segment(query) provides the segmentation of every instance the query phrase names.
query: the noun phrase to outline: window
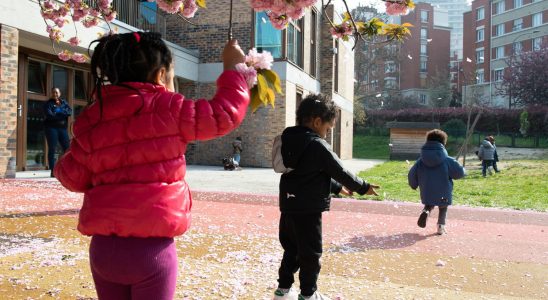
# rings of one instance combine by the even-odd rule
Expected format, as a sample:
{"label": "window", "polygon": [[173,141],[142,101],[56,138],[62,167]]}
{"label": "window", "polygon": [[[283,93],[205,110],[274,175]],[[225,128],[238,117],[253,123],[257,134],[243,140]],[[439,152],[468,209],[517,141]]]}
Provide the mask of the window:
{"label": "window", "polygon": [[30,60],[28,67],[28,92],[36,93],[39,94],[46,95],[46,64],[41,62],[35,61]]}
{"label": "window", "polygon": [[497,81],[502,81],[504,76],[504,69],[497,69],[495,70],[494,71],[494,80]]}
{"label": "window", "polygon": [[505,10],[505,0],[498,2],[494,4],[494,14],[500,14],[504,12]]}
{"label": "window", "polygon": [[521,53],[522,49],[522,43],[520,42],[515,42],[513,45],[513,50],[514,54],[518,54]]}
{"label": "window", "polygon": [[420,47],[420,54],[423,55],[427,55],[427,45],[425,44],[421,44]]}
{"label": "window", "polygon": [[310,74],[315,77],[317,76],[317,33],[318,21],[317,14],[316,10],[312,9],[311,12],[311,32],[310,30],[311,37],[310,44],[311,42],[310,49]]}
{"label": "window", "polygon": [[299,20],[295,20],[290,22],[287,27],[286,32],[287,30],[287,59],[302,68],[303,66],[303,30],[302,32],[303,26],[303,17]]}
{"label": "window", "polygon": [[479,42],[484,40],[484,28],[480,28],[482,29],[477,29],[476,32],[476,41]]}
{"label": "window", "polygon": [[75,99],[86,100],[87,98],[87,72],[77,70],[75,71],[74,72],[74,83],[73,96]]}
{"label": "window", "polygon": [[52,73],[53,79],[53,85],[51,86],[58,87],[61,93],[61,94],[63,98],[63,95],[67,96],[68,86],[68,69],[60,66],[54,65],[53,65],[52,69],[53,75]]}
{"label": "window", "polygon": [[542,13],[537,13],[532,16],[532,26],[534,27],[542,25]]}
{"label": "window", "polygon": [[476,10],[476,20],[483,20],[485,16],[485,12],[484,7],[481,7]]}
{"label": "window", "polygon": [[428,11],[424,10],[421,10],[421,22],[428,22]]}
{"label": "window", "polygon": [[420,72],[427,72],[427,61],[425,60],[421,60],[420,63]]}
{"label": "window", "polygon": [[537,37],[532,40],[532,47],[533,51],[536,51],[541,49],[542,39],[542,37]]}
{"label": "window", "polygon": [[255,14],[255,32],[254,36],[255,40],[255,46],[258,52],[265,50],[270,52],[274,58],[282,58],[282,31],[275,29],[272,25],[270,20],[265,12],[259,12]]}
{"label": "window", "polygon": [[522,6],[523,6],[523,0],[514,0],[514,8],[518,8]]}
{"label": "window", "polygon": [[515,19],[513,23],[514,24],[513,27],[513,31],[521,30],[523,26],[523,19],[521,18],[519,19]]}
{"label": "window", "polygon": [[420,94],[419,97],[419,103],[425,105],[427,102],[427,96],[424,94]]}
{"label": "window", "polygon": [[427,39],[428,37],[428,32],[427,28],[421,28],[421,32],[420,30],[421,35],[421,39]]}
{"label": "window", "polygon": [[391,73],[395,72],[396,68],[395,63],[390,61],[391,62],[385,62],[385,73]]}
{"label": "window", "polygon": [[504,24],[498,24],[494,26],[494,36],[500,36],[504,34],[505,33],[504,30]]}
{"label": "window", "polygon": [[501,47],[496,47],[495,50],[495,59],[499,59],[504,57],[504,46],[499,46]]}
{"label": "window", "polygon": [[476,83],[479,84],[484,82],[484,70],[482,69],[480,69],[476,71]]}
{"label": "window", "polygon": [[476,49],[476,62],[479,63],[483,63],[484,61],[484,49],[482,48],[480,49]]}

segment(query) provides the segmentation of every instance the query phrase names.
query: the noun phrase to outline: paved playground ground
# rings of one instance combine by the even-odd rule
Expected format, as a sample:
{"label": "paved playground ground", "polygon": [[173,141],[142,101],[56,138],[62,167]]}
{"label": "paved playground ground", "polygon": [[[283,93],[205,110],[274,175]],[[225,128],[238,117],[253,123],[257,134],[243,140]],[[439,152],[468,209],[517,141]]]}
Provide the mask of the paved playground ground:
{"label": "paved playground ground", "polygon": [[[334,199],[331,211],[324,214],[324,250],[319,285],[321,291],[334,299],[548,299],[548,213],[452,206],[449,210],[446,236],[435,235],[435,213],[425,229],[417,228],[416,221],[421,206],[413,203],[361,201],[350,199]],[[277,237],[279,211],[277,205],[277,175],[269,169],[246,169],[236,172],[223,171],[216,167],[189,166],[188,180],[193,190],[193,227],[177,240],[180,263],[176,299],[271,299],[276,284],[277,270],[282,254]],[[81,204],[82,195],[66,191],[56,180],[37,174],[19,174],[19,179],[0,179],[0,299],[96,299],[89,269],[87,251],[89,239],[76,231],[77,211]]]}

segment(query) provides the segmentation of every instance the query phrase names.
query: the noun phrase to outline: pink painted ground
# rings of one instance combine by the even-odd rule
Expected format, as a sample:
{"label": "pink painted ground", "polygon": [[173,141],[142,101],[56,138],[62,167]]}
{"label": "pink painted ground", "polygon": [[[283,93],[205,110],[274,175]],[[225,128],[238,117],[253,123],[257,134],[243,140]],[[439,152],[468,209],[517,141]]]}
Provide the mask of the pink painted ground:
{"label": "pink painted ground", "polygon": [[[461,207],[455,206],[449,208],[447,224],[448,235],[438,237],[435,233],[435,213],[430,219],[426,229],[422,229],[416,226],[416,219],[421,207],[416,204],[393,202],[376,202],[341,199],[333,199],[332,211],[324,214],[324,244],[332,244],[352,251],[374,249],[396,249],[413,252],[428,253],[438,253],[441,248],[445,254],[501,261],[527,262],[548,265],[548,213],[523,212],[508,210]],[[206,231],[217,231],[229,234],[255,234],[276,237],[279,214],[276,197],[253,194],[209,192],[193,191],[193,227]],[[23,214],[73,215],[81,205],[81,194],[67,192],[58,182],[40,182],[29,180],[0,180],[0,214],[4,216]]]}

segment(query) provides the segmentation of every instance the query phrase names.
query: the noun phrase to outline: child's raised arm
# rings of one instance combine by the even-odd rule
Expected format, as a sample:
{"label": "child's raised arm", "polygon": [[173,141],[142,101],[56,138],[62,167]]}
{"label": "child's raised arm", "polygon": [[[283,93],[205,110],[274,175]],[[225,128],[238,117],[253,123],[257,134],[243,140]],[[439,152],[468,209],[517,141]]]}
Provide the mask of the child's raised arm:
{"label": "child's raised arm", "polygon": [[198,140],[208,140],[225,135],[239,126],[245,116],[250,99],[249,90],[245,78],[241,74],[234,70],[234,66],[238,63],[244,62],[245,56],[236,41],[232,40],[227,43],[223,52],[224,71],[217,80],[217,90],[215,96],[210,100],[201,99],[196,101],[190,100],[184,100],[180,118],[180,128],[183,136],[187,141]]}

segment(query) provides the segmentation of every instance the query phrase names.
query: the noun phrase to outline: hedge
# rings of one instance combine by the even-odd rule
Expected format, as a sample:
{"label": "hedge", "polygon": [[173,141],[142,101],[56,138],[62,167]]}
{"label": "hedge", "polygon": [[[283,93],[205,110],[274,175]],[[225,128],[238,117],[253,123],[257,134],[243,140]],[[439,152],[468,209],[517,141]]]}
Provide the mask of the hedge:
{"label": "hedge", "polygon": [[[483,112],[475,128],[476,131],[496,133],[519,133],[520,125],[520,115],[523,110],[527,110],[529,115],[530,128],[527,134],[536,135],[548,135],[548,106],[538,106],[524,109],[481,108]],[[451,119],[458,119],[467,122],[468,112],[468,108],[455,108],[449,107],[447,108],[410,109],[398,110],[367,110],[366,127],[384,127],[386,123],[391,121],[410,122],[439,122],[442,126]],[[473,108],[470,122],[474,122],[473,121],[480,108]]]}

